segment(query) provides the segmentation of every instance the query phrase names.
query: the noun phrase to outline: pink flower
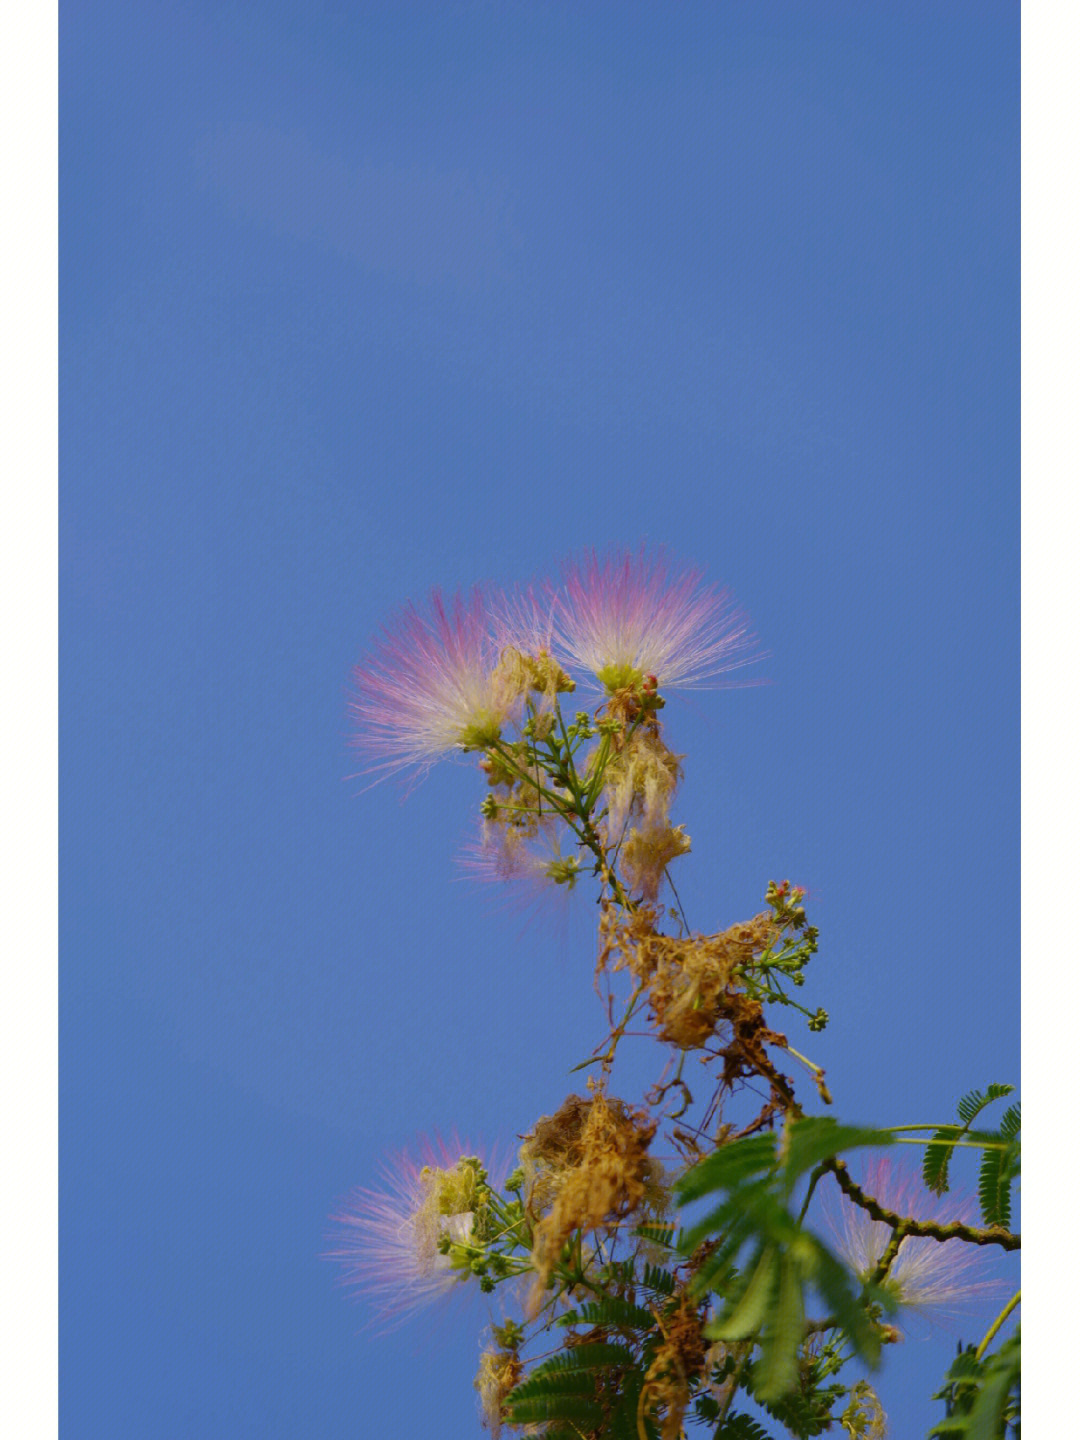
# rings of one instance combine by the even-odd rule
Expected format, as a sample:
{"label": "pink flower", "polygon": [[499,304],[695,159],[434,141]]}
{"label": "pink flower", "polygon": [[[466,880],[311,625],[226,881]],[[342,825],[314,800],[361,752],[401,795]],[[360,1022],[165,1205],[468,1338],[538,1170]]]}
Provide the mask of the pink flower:
{"label": "pink flower", "polygon": [[[883,1284],[901,1306],[918,1312],[958,1310],[1001,1288],[999,1281],[970,1279],[986,1258],[981,1248],[958,1239],[942,1242],[930,1237],[908,1236],[903,1240]],[[936,1196],[926,1189],[917,1173],[903,1171],[885,1156],[867,1165],[860,1187],[887,1210],[906,1217],[943,1223],[976,1221],[976,1206],[972,1197]],[[893,1233],[890,1225],[872,1219],[865,1210],[841,1196],[839,1215],[826,1201],[826,1216],[839,1255],[860,1279],[868,1279],[879,1262]]]}
{"label": "pink flower", "polygon": [[528,826],[515,827],[494,822],[485,822],[478,837],[466,845],[458,864],[474,879],[496,883],[518,882],[526,893],[538,897],[551,891],[556,885],[572,890],[580,870],[580,862],[576,854],[564,854],[561,845],[565,829],[563,822],[552,815],[544,815]]}
{"label": "pink flower", "polygon": [[427,615],[410,603],[377,642],[372,653],[356,666],[353,673],[354,694],[349,707],[354,726],[353,744],[371,759],[366,769],[388,772],[415,765],[425,770],[438,758],[455,750],[482,749],[496,740],[519,698],[505,689],[496,673],[498,654],[489,623],[487,598],[477,589],[467,599],[456,595],[447,608],[438,592],[433,592]]}
{"label": "pink flower", "polygon": [[556,602],[550,581],[518,587],[498,597],[493,608],[493,619],[496,641],[500,650],[510,646],[530,656],[552,653],[554,648]]}
{"label": "pink flower", "polygon": [[485,1205],[486,1171],[475,1156],[470,1158],[461,1143],[451,1146],[438,1139],[420,1141],[419,1158],[404,1152],[383,1166],[384,1189],[378,1191],[356,1188],[339,1213],[330,1217],[337,1229],[323,1258],[337,1260],[345,1267],[341,1283],[367,1296],[375,1316],[388,1328],[450,1290],[471,1272],[454,1265],[451,1255],[442,1253],[439,1241],[468,1244],[477,1212]]}
{"label": "pink flower", "polygon": [[593,550],[565,567],[563,592],[556,597],[555,628],[558,642],[571,664],[595,674],[609,691],[641,683],[646,676],[654,676],[660,688],[687,686],[751,662],[754,643],[744,616],[732,607],[728,593],[703,583],[697,571],[691,569],[669,574],[663,555],[649,556],[644,549],[637,554],[599,559]]}

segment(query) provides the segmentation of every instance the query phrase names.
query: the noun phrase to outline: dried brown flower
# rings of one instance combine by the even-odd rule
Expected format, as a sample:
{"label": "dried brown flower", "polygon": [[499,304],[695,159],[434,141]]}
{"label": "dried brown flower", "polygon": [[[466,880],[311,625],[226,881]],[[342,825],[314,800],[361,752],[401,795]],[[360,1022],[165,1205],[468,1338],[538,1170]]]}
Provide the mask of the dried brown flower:
{"label": "dried brown flower", "polygon": [[530,1211],[548,1211],[535,1227],[532,1258],[536,1276],[527,1307],[533,1315],[538,1312],[549,1276],[567,1240],[577,1231],[587,1232],[618,1222],[641,1208],[656,1208],[662,1183],[660,1169],[647,1154],[657,1124],[642,1111],[632,1111],[620,1100],[598,1094],[589,1099],[571,1095],[555,1115],[541,1119],[523,1145],[521,1156],[527,1179],[526,1201]]}

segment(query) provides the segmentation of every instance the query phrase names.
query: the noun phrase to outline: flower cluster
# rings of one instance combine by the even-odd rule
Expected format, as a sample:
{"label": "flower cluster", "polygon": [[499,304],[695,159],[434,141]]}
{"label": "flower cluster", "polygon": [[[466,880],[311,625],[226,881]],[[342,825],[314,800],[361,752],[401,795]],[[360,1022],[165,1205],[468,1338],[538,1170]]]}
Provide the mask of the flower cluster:
{"label": "flower cluster", "polygon": [[461,1153],[464,1147],[437,1140],[420,1142],[419,1158],[404,1152],[384,1167],[384,1190],[354,1189],[342,1209],[330,1218],[336,1231],[325,1256],[343,1264],[342,1283],[366,1295],[374,1318],[391,1325],[471,1275],[472,1239],[482,1238],[483,1222],[491,1194],[486,1168],[477,1157]]}
{"label": "flower cluster", "polygon": [[[661,688],[694,685],[747,662],[753,643],[744,620],[723,592],[704,584],[694,570],[671,571],[662,557],[644,552],[601,559],[593,552],[565,566],[561,585],[548,582],[505,595],[478,590],[447,602],[436,592],[426,613],[408,606],[353,672],[353,744],[366,757],[365,773],[422,772],[443,755],[476,752],[488,785],[479,840],[468,848],[462,863],[475,877],[522,881],[530,888],[573,887],[582,866],[582,847],[597,861],[600,844],[620,853],[621,882],[648,904],[656,901],[671,862],[690,851],[690,837],[669,818],[682,767],[660,733]],[[603,702],[594,714],[582,709],[567,726],[558,699],[574,691],[580,681],[598,687]]]}
{"label": "flower cluster", "polygon": [[[884,1409],[866,1380],[843,1384],[837,1374],[854,1356],[872,1366],[899,1332],[884,1321],[890,1302],[915,1312],[950,1311],[996,1288],[971,1275],[988,1244],[1020,1245],[1009,1231],[1009,1181],[1019,1173],[1019,1106],[1010,1106],[993,1136],[972,1128],[972,1118],[1012,1089],[1000,1084],[962,1098],[958,1126],[930,1127],[932,1155],[963,1139],[989,1147],[980,1189],[984,1229],[972,1225],[973,1204],[935,1201],[916,1179],[879,1160],[858,1187],[837,1158],[846,1148],[891,1146],[896,1135],[806,1114],[790,1072],[796,1063],[809,1069],[820,1102],[833,1104],[823,1069],[793,1047],[773,1019],[782,1005],[820,1032],[829,1016],[796,998],[819,942],[799,885],[769,882],[761,912],[737,924],[694,930],[668,872],[692,844],[673,816],[686,758],[669,748],[662,723],[667,691],[715,679],[752,658],[752,637],[724,593],[644,552],[570,561],[560,579],[505,594],[484,590],[403,610],[354,671],[353,738],[369,775],[424,771],[441,756],[474,754],[482,793],[476,831],[461,860],[466,872],[530,898],[596,885],[599,935],[593,984],[607,1007],[607,1035],[574,1070],[588,1072],[580,1090],[522,1132],[517,1168],[495,1185],[486,1164],[460,1146],[429,1144],[389,1166],[382,1191],[355,1190],[338,1215],[331,1255],[385,1323],[471,1279],[488,1295],[506,1281],[520,1320],[493,1321],[475,1383],[486,1428],[585,1436],[634,1435],[680,1440],[699,1422],[713,1434],[749,1433],[734,1405],[740,1389],[803,1439],[836,1428],[868,1440],[885,1435]],[[614,1094],[613,1069],[622,1038],[647,1036],[663,1049],[663,1068],[638,1103]],[[831,1169],[844,1195],[829,1244],[802,1223],[818,1183]],[[706,1218],[679,1228],[674,1208],[711,1198]],[[580,690],[591,698],[572,713],[565,699]]]}
{"label": "flower cluster", "polygon": [[726,593],[704,585],[696,571],[670,572],[662,557],[642,553],[600,560],[594,552],[567,566],[561,587],[548,582],[509,595],[478,590],[447,602],[435,591],[426,612],[408,605],[353,670],[353,743],[365,758],[365,773],[388,773],[411,766],[423,770],[443,755],[486,748],[519,713],[527,694],[549,695],[574,689],[569,672],[595,677],[609,694],[650,682],[654,689],[692,685],[750,662],[754,645],[744,617],[732,606]]}

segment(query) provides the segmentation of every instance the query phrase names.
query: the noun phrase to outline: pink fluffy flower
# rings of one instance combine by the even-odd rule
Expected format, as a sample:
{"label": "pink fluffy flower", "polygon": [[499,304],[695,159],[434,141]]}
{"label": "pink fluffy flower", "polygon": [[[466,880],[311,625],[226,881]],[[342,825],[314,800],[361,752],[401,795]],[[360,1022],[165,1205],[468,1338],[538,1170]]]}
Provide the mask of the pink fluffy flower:
{"label": "pink fluffy flower", "polygon": [[464,1158],[465,1147],[437,1140],[420,1142],[419,1157],[403,1152],[382,1167],[383,1190],[355,1189],[331,1222],[337,1228],[325,1256],[345,1266],[341,1283],[368,1298],[375,1318],[388,1328],[452,1289],[459,1280],[468,1278],[469,1270],[454,1267],[451,1257],[440,1252],[440,1242],[445,1236],[453,1243],[468,1243],[476,1210],[482,1202],[483,1187],[476,1164]]}
{"label": "pink fluffy flower", "polygon": [[[908,1236],[902,1241],[884,1284],[901,1307],[923,1312],[958,1310],[1001,1288],[998,1281],[972,1279],[986,1258],[981,1248],[957,1239],[941,1242],[930,1237]],[[888,1156],[868,1164],[860,1187],[888,1210],[905,1217],[941,1223],[975,1220],[975,1201],[969,1197],[959,1200],[950,1193],[938,1198],[926,1189],[917,1174],[899,1169]],[[838,1253],[860,1279],[868,1279],[880,1260],[893,1233],[889,1224],[874,1220],[860,1207],[841,1197],[839,1214],[826,1202],[826,1215]]]}
{"label": "pink fluffy flower", "polygon": [[706,584],[694,569],[670,572],[662,555],[636,554],[601,559],[592,551],[564,568],[564,588],[555,601],[555,628],[558,644],[572,665],[593,673],[609,691],[639,683],[647,676],[654,676],[660,688],[688,686],[750,662],[754,641],[744,616],[732,606],[728,593]]}
{"label": "pink fluffy flower", "polygon": [[497,883],[514,882],[520,885],[523,893],[538,898],[556,887],[573,888],[580,870],[580,861],[574,853],[563,853],[564,825],[553,816],[547,814],[528,827],[515,828],[489,822],[484,824],[478,837],[467,844],[459,860],[461,867],[473,879]]}
{"label": "pink fluffy flower", "polygon": [[353,696],[349,708],[354,725],[353,744],[368,757],[367,771],[390,772],[413,765],[425,770],[439,757],[456,750],[481,749],[493,742],[516,705],[518,697],[504,689],[496,672],[498,651],[491,632],[487,598],[477,589],[467,599],[456,595],[447,606],[437,591],[432,594],[428,614],[409,604],[353,671]]}
{"label": "pink fluffy flower", "polygon": [[500,650],[509,645],[533,657],[542,653],[552,654],[554,647],[556,603],[550,581],[517,587],[497,597],[493,605],[493,621],[496,640]]}

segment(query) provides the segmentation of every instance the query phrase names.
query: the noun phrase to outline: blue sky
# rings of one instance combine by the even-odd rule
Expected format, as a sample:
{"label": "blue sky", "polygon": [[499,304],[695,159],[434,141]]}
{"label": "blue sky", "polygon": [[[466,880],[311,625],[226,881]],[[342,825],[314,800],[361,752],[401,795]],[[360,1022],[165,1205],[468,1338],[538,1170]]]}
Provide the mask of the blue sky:
{"label": "blue sky", "polygon": [[[663,544],[732,589],[768,650],[760,685],[670,703],[669,738],[688,757],[679,817],[695,839],[679,887],[693,923],[708,931],[754,913],[770,876],[806,884],[822,940],[806,991],[833,1019],[813,1042],[843,1118],[889,1123],[945,1119],[965,1089],[1018,1078],[1019,546],[1018,6],[979,4],[160,4],[61,6],[62,1280],[62,1422],[71,1436],[256,1436],[479,1433],[472,1388],[482,1309],[373,1340],[317,1258],[333,1202],[419,1132],[452,1130],[505,1143],[559,1103],[600,1030],[588,902],[557,925],[527,925],[458,878],[454,860],[481,794],[469,764],[442,766],[405,800],[392,783],[359,795],[347,746],[347,675],[389,611],[426,591],[546,574],[583,545]],[[928,1331],[893,1353],[879,1385],[897,1435],[925,1432],[954,1334]]]}

